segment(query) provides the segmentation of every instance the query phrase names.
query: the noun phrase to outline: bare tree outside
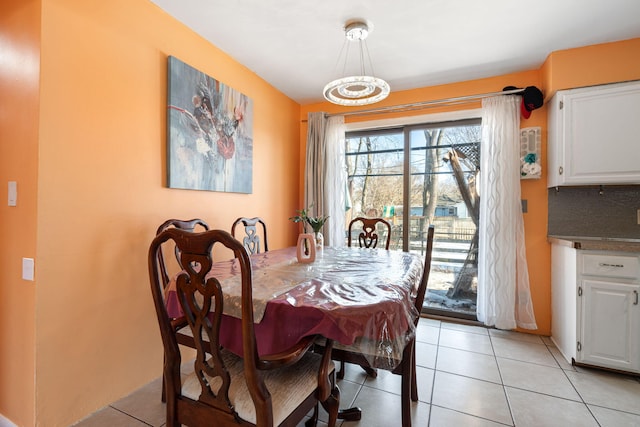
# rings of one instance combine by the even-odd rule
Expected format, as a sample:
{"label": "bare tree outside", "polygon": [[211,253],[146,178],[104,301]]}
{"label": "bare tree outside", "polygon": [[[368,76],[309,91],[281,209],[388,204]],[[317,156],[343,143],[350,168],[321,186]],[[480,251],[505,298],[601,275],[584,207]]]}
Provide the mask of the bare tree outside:
{"label": "bare tree outside", "polygon": [[[435,225],[436,235],[432,267],[425,308],[450,311],[474,317],[477,291],[477,207],[478,197],[475,185],[479,169],[480,126],[478,121],[438,125],[416,126],[388,130],[361,132],[347,135],[346,148],[346,164],[349,181],[349,195],[352,205],[346,214],[347,222],[356,216],[383,217],[392,224],[391,248],[395,250],[407,250],[420,253],[425,249],[426,232],[431,224]],[[408,242],[403,242],[404,210],[408,210]],[[405,173],[409,174],[409,188],[403,186]],[[403,206],[405,192],[409,195],[409,206]],[[408,161],[405,165],[405,153],[409,149]]]}
{"label": "bare tree outside", "polygon": [[[424,181],[422,187],[422,197],[421,204],[423,208],[422,214],[423,218],[419,226],[422,233],[426,233],[429,226],[433,222],[438,200],[438,172],[440,168],[438,160],[438,149],[433,150],[425,150],[424,175]],[[426,143],[426,147],[438,147],[445,133],[440,129],[424,130],[424,138]]]}
{"label": "bare tree outside", "polygon": [[377,212],[372,216],[382,215],[383,206],[392,206],[402,204],[403,151],[396,135],[383,135],[379,137],[367,136],[357,137],[347,141],[347,150],[357,147],[357,151],[350,151],[355,154],[347,157],[347,170],[349,182],[349,195],[353,205],[349,213],[349,217],[365,216],[369,213]]}

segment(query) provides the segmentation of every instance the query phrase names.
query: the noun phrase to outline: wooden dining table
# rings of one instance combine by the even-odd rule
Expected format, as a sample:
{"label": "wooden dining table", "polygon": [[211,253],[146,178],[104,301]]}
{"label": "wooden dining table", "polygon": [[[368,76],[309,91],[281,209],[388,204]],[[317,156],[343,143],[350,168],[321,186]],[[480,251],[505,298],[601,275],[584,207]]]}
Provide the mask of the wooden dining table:
{"label": "wooden dining table", "polygon": [[[391,370],[395,368],[406,344],[415,332],[414,319],[419,315],[412,301],[420,281],[424,265],[421,256],[405,252],[377,249],[346,247],[325,247],[318,255],[313,263],[301,263],[297,260],[295,246],[252,255],[254,317],[258,350],[261,356],[276,353],[289,348],[306,335],[320,335],[349,346],[360,337],[375,347],[366,352],[373,358],[369,361],[373,367]],[[214,263],[211,274],[220,280],[224,296],[224,314],[221,327],[221,345],[242,356],[242,340],[240,306],[241,296],[239,267],[234,259]],[[182,314],[172,281],[165,292],[167,308],[170,316],[179,318]]]}
{"label": "wooden dining table", "polygon": [[[258,352],[262,356],[286,350],[305,336],[321,335],[345,345],[351,345],[357,340],[371,367],[394,370],[400,362],[406,346],[415,336],[415,318],[419,315],[413,301],[422,277],[424,262],[420,255],[392,250],[352,247],[326,247],[316,255],[313,263],[300,263],[296,257],[296,247],[290,247],[251,255],[255,328]],[[236,260],[214,262],[211,274],[220,280],[224,296],[224,304],[220,338],[220,345],[242,356],[241,302],[240,269]],[[176,318],[182,315],[173,280],[166,288],[165,298],[169,315]]]}

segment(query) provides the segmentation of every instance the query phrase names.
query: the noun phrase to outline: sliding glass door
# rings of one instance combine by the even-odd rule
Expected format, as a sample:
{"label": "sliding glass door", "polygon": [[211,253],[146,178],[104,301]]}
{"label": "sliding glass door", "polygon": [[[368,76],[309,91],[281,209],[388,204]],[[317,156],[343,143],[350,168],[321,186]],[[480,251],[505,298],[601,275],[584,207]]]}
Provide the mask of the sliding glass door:
{"label": "sliding glass door", "polygon": [[346,160],[349,200],[345,223],[358,216],[383,217],[392,224],[391,249],[424,253],[426,232],[430,224],[435,225],[435,238],[432,267],[423,311],[474,319],[477,293],[478,201],[476,185],[479,168],[480,120],[452,122],[348,133],[346,143]]}

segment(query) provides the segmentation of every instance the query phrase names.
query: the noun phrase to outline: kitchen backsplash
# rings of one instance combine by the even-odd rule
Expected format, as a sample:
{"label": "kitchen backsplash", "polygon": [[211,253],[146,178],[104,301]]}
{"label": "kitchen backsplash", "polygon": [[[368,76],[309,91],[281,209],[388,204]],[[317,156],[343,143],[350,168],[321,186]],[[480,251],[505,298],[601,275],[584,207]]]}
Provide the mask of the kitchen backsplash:
{"label": "kitchen backsplash", "polygon": [[619,238],[629,238],[636,239],[640,238],[640,225],[638,225],[638,209],[640,209],[640,186],[635,186],[569,187],[548,188],[548,234],[559,236],[573,236]]}

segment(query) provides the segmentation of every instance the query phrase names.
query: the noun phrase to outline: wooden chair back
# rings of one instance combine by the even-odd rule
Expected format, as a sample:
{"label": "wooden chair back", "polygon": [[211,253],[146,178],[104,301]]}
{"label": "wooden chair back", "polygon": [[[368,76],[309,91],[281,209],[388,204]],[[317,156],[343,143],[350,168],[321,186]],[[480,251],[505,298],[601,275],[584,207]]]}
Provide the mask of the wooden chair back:
{"label": "wooden chair back", "polygon": [[[162,290],[163,294],[167,287],[172,276],[184,269],[181,264],[179,248],[174,244],[171,249],[172,242],[167,242],[166,247],[161,247],[157,252],[157,260],[158,272],[161,278]],[[167,229],[174,228],[192,232],[209,230],[208,224],[202,219],[196,218],[191,220],[169,219],[163,222],[156,230],[156,235],[160,234]],[[184,317],[170,319],[173,329],[178,332],[178,340],[179,344],[194,348],[196,347],[192,337],[188,333],[187,323]],[[170,252],[174,252],[175,257],[175,261],[165,259],[165,252]],[[165,384],[163,380],[161,399],[164,403],[166,401]],[[176,267],[170,272],[169,266],[170,264]]]}
{"label": "wooden chair back", "polygon": [[[434,226],[430,225],[427,232],[426,247],[425,254],[424,252],[425,261],[422,278],[418,288],[414,302],[417,311],[420,313],[424,302],[431,268],[432,255],[434,239]],[[416,318],[416,326],[418,320]]]}
{"label": "wooden chair back", "polygon": [[[352,232],[357,229],[359,223],[361,223],[361,231],[358,235],[357,241],[360,247],[369,248],[376,248],[381,238],[385,242],[384,247],[388,250],[390,245],[391,231],[391,226],[389,222],[382,218],[372,218],[358,217],[350,221],[348,229],[348,246],[352,247]],[[378,226],[382,226],[382,237],[379,235]]]}
{"label": "wooden chair back", "polygon": [[[317,404],[319,400],[330,410],[330,424],[335,425],[339,402],[338,392],[333,381],[333,366],[330,359],[330,352],[321,356],[308,352],[314,337],[286,352],[271,356],[259,357],[254,326],[251,261],[245,247],[225,230],[214,230],[197,233],[178,228],[168,228],[157,235],[150,245],[148,258],[151,289],[162,339],[165,359],[163,374],[166,390],[167,427],[216,425],[221,426],[252,425],[270,427],[274,425],[296,426],[312,409],[317,422]],[[212,254],[215,246],[217,254],[229,253],[237,265],[240,274],[243,353],[241,359],[220,345],[220,332],[224,306],[224,296],[220,280],[216,276]],[[181,367],[182,363],[177,332],[168,315],[162,285],[159,262],[162,245],[172,241],[178,249],[181,264],[184,268],[175,279],[175,291],[195,344],[196,356],[191,368]],[[291,412],[282,413],[282,407],[277,405],[285,405]]]}
{"label": "wooden chair back", "polygon": [[[237,238],[240,240],[236,235],[236,227],[241,224],[244,226],[245,234],[242,239],[243,245],[250,254],[261,253],[261,239],[264,252],[268,252],[267,230],[265,222],[259,217],[248,218],[246,217],[240,217],[235,220],[232,226],[231,231],[232,236]],[[262,233],[259,233],[258,228],[262,228]]]}
{"label": "wooden chair back", "polygon": [[[192,232],[209,230],[208,224],[202,219],[197,218],[192,220],[169,219],[162,223],[158,228],[156,232],[156,236],[163,231],[170,228],[176,228]],[[158,257],[159,267],[161,271],[163,285],[166,287],[170,279],[170,274],[167,267],[167,261],[164,256],[164,249],[158,252]],[[182,267],[180,264],[180,255],[177,246],[174,246],[175,259],[181,269]]]}

